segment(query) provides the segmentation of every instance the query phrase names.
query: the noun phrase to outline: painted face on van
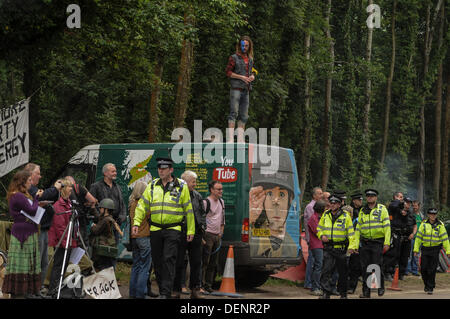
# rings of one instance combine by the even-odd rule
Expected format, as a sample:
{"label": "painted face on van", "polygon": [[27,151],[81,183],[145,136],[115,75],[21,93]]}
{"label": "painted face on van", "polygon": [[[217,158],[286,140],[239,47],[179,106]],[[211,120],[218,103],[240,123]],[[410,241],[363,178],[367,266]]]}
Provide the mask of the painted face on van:
{"label": "painted face on van", "polygon": [[264,203],[264,207],[268,220],[269,224],[269,228],[272,236],[284,238],[286,223],[286,219],[288,214],[289,208],[289,204],[290,200],[288,191],[285,189],[277,186],[273,188],[265,190],[266,195]]}

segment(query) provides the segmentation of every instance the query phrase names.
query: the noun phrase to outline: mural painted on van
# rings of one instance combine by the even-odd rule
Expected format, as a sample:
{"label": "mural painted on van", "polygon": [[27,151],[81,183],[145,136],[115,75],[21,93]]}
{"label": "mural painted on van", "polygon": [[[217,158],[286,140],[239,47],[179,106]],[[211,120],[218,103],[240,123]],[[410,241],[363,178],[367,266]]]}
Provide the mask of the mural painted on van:
{"label": "mural painted on van", "polygon": [[258,163],[255,163],[252,169],[252,182],[249,194],[250,253],[250,257],[297,257],[299,252],[299,194],[294,191],[298,189],[296,168],[293,156],[286,150],[280,151],[280,163],[278,171],[263,171]]}

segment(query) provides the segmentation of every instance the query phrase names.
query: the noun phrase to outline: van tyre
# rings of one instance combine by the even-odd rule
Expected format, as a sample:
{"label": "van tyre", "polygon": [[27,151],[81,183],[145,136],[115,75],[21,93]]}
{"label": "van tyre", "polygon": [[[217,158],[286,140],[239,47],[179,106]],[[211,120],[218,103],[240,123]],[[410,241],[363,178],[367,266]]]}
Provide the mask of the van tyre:
{"label": "van tyre", "polygon": [[264,284],[267,280],[271,273],[272,272],[250,269],[236,269],[235,275],[236,285],[240,288],[255,288],[260,286]]}

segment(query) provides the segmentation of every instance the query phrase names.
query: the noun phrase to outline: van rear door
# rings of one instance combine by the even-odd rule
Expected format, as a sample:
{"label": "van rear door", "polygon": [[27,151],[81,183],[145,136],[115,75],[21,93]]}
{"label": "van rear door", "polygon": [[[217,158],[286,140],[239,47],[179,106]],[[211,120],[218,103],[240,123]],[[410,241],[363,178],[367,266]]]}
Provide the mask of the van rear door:
{"label": "van rear door", "polygon": [[[249,163],[251,170],[251,187],[249,193],[249,234],[250,258],[263,258],[276,259],[285,262],[290,259],[297,260],[300,248],[299,243],[299,197],[298,176],[295,161],[292,150],[270,146],[263,146],[259,145],[249,150],[257,161],[253,164]],[[272,163],[263,163],[260,156],[256,156],[255,152],[261,155],[261,151],[270,156]]]}

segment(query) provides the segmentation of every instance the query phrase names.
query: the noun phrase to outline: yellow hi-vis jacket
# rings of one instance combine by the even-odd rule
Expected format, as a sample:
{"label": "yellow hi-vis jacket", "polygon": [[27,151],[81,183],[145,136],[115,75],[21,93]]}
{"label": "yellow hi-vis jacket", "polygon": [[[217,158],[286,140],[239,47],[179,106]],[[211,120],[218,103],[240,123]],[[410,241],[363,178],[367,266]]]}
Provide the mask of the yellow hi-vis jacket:
{"label": "yellow hi-vis jacket", "polygon": [[325,235],[331,243],[333,247],[341,247],[348,242],[348,249],[356,249],[354,235],[355,235],[353,227],[352,219],[349,213],[340,209],[337,213],[337,217],[333,224],[333,218],[332,211],[328,210],[323,213],[317,227],[317,237],[321,240],[321,236]]}
{"label": "yellow hi-vis jacket", "polygon": [[370,240],[383,239],[384,237],[384,245],[390,245],[391,235],[391,230],[390,223],[389,214],[385,206],[381,204],[378,204],[366,214],[365,210],[367,206],[362,207],[360,210],[356,227],[355,235],[357,243],[357,247],[359,247],[360,239],[362,238]]}
{"label": "yellow hi-vis jacket", "polygon": [[157,178],[152,181],[147,187],[138,203],[135,212],[134,225],[139,227],[147,212],[150,211],[150,232],[158,231],[164,228],[181,231],[181,225],[186,218],[187,226],[187,235],[195,235],[195,221],[188,186],[183,180],[174,177],[172,191],[164,191],[163,185],[161,179]]}
{"label": "yellow hi-vis jacket", "polygon": [[447,255],[450,253],[450,245],[447,232],[444,225],[441,221],[437,220],[434,224],[431,224],[428,219],[422,222],[417,233],[414,245],[413,252],[419,252],[421,245],[424,247],[433,247],[442,245]]}

